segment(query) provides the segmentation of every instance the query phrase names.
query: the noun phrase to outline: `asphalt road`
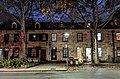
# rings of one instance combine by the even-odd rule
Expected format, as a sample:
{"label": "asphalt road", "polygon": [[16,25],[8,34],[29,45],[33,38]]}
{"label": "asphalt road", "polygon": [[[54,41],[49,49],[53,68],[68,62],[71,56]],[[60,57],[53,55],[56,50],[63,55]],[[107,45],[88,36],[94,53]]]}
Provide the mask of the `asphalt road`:
{"label": "asphalt road", "polygon": [[0,79],[120,79],[120,69],[107,69],[101,68],[97,69],[91,68],[93,69],[81,69],[77,71],[67,72],[69,71],[57,71],[41,72],[0,72]]}

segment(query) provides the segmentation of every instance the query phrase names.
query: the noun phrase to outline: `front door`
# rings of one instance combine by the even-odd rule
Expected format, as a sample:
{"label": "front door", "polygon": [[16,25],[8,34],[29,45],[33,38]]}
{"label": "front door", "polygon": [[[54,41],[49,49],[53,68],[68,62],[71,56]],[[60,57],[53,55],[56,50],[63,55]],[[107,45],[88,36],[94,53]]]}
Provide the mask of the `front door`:
{"label": "front door", "polygon": [[78,47],[77,48],[77,58],[78,58],[80,63],[84,62],[83,61],[82,48]]}
{"label": "front door", "polygon": [[86,59],[87,61],[91,61],[91,48],[86,48]]}
{"label": "front door", "polygon": [[42,61],[41,60],[41,47],[36,47],[36,54],[38,57],[38,62]]}
{"label": "front door", "polygon": [[41,52],[41,57],[40,58],[41,62],[46,62],[46,49],[45,48],[41,48],[40,54]]}
{"label": "front door", "polygon": [[56,51],[57,53],[57,48],[56,47],[52,47],[51,52],[51,60],[57,60],[57,56]]}
{"label": "front door", "polygon": [[8,49],[6,48],[4,49],[4,53],[3,57],[6,59],[8,59]]}

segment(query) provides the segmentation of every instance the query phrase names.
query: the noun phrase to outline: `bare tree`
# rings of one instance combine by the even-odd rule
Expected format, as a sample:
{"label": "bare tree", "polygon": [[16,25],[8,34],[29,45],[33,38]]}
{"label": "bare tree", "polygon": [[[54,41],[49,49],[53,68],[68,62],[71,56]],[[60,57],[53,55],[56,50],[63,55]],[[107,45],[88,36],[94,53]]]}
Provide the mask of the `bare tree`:
{"label": "bare tree", "polygon": [[30,17],[32,13],[33,6],[34,0],[1,0],[0,3],[0,10],[1,14],[5,14],[7,16],[12,18],[9,18],[17,22],[21,27],[21,32],[20,30],[21,34],[21,42],[22,46],[21,44],[22,50],[21,51],[24,55],[26,58],[26,52],[27,54],[26,49],[26,42],[25,44],[26,40],[26,30],[25,32],[26,19]]}
{"label": "bare tree", "polygon": [[[50,13],[59,14],[65,14],[70,17],[73,18],[70,15],[71,12],[73,12],[73,9],[77,11],[75,12],[78,12],[78,16],[76,18],[78,17],[80,20],[80,21],[85,23],[85,25],[81,25],[86,28],[86,27],[90,29],[93,32],[94,36],[93,34],[94,46],[94,50],[93,50],[95,54],[95,63],[99,63],[98,50],[98,43],[97,36],[98,28],[102,29],[102,27],[103,29],[105,25],[106,27],[106,25],[112,18],[117,9],[120,7],[120,0],[36,0],[37,5],[39,6],[41,14],[42,13],[46,16],[52,14]],[[73,20],[75,20],[74,18]]]}

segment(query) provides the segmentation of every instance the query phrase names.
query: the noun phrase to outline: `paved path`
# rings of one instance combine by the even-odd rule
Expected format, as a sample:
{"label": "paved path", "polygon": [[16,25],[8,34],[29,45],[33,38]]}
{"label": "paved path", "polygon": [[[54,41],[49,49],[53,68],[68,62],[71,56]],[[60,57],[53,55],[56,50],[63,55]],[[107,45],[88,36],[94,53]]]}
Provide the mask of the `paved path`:
{"label": "paved path", "polygon": [[4,68],[0,68],[0,72],[22,72],[26,71],[24,72],[37,71],[48,71],[52,70],[55,71],[53,70],[60,71],[66,71],[68,69],[66,68],[64,63],[58,63],[60,64],[54,63],[50,63],[48,64],[40,64],[40,65],[28,68],[12,69]]}
{"label": "paved path", "polygon": [[82,68],[84,69],[79,69],[78,71],[74,71],[70,72],[66,71],[57,71],[41,72],[21,72],[23,73],[19,72],[11,72],[13,73],[9,72],[4,72],[0,73],[0,79],[120,79],[120,69],[116,68],[112,69],[114,68],[109,69],[111,68],[107,69],[109,68],[88,68],[86,69]]}
{"label": "paved path", "polygon": [[50,63],[48,64],[41,64],[37,66],[29,68],[30,69],[32,69],[35,70],[33,69],[37,70],[35,69],[42,70],[66,70],[65,64],[63,63],[57,63],[59,64],[55,63]]}

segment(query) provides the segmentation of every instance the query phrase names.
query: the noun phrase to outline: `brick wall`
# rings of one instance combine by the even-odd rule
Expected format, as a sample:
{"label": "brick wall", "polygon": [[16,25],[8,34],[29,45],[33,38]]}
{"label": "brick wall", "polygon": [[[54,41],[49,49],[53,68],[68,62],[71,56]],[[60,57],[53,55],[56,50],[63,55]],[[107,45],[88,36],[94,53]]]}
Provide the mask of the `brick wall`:
{"label": "brick wall", "polygon": [[[69,51],[69,56],[71,56],[76,57],[77,53],[77,47],[80,47],[82,50],[81,51],[83,55],[85,61],[86,57],[86,48],[92,47],[91,46],[91,42],[90,31],[87,29],[79,29],[69,30],[65,29],[67,30],[29,30],[27,33],[27,46],[28,48],[37,47],[45,47],[46,49],[46,59],[49,61],[51,61],[51,47],[57,47],[57,61],[63,61],[66,59],[64,58],[63,57],[63,53],[62,49],[64,45],[67,42],[63,42],[62,39],[62,34],[66,32],[68,32],[70,34],[68,43]],[[21,39],[20,42],[16,43],[13,42],[14,37],[13,39],[15,33],[21,34],[20,33],[19,31],[11,30],[1,30],[0,33],[1,37],[0,38],[0,48],[5,49],[3,48],[8,48],[9,50],[9,57],[11,56],[13,52],[13,48],[15,47],[19,47],[17,48],[21,49]],[[103,51],[102,57],[100,57],[100,59],[106,61],[108,59],[108,55],[112,55],[110,56],[113,57],[113,50],[112,35],[111,30],[113,29],[105,29],[99,32],[103,33],[102,34],[102,42],[98,42],[98,47],[101,47],[102,49],[102,53]],[[33,42],[29,41],[29,34],[33,34],[33,33],[37,34],[42,33],[47,33],[48,35],[48,41],[44,42],[40,42],[40,41]],[[10,35],[9,44],[5,45],[3,41],[4,34],[8,34]],[[77,42],[77,33],[83,33],[83,41]],[[56,42],[52,42],[51,39],[51,35],[52,33],[56,33],[57,35],[57,40]],[[115,40],[115,54],[116,52],[116,48],[119,47],[120,47],[120,41],[116,41],[116,37],[114,40]],[[19,52],[19,56],[22,57],[23,55],[23,54],[20,50]],[[117,30],[116,28],[115,33],[120,32],[118,28]],[[118,57],[115,55],[116,56],[116,60],[120,59],[120,57]]]}

